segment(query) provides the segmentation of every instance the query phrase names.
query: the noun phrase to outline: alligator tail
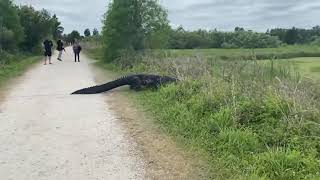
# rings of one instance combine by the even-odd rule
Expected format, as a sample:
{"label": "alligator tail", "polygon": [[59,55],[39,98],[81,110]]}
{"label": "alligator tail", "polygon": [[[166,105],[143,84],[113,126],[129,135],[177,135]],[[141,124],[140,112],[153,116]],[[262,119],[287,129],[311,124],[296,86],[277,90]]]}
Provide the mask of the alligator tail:
{"label": "alligator tail", "polygon": [[117,88],[125,85],[129,85],[128,78],[124,77],[119,79],[118,79],[114,81],[109,82],[105,84],[91,87],[79,90],[76,91],[71,94],[96,94],[101,93]]}

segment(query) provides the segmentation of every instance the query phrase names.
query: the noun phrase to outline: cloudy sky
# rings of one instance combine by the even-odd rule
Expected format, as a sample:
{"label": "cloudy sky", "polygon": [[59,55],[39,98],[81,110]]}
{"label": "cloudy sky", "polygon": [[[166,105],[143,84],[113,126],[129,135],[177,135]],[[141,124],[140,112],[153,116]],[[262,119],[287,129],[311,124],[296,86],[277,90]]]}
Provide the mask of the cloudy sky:
{"label": "cloudy sky", "polygon": [[[302,0],[160,0],[161,4],[168,10],[170,22],[174,26],[182,25],[184,27],[191,30],[200,28],[207,29],[232,30],[235,26],[239,26],[259,31],[264,31],[271,27],[311,27],[320,23],[319,19],[320,15],[320,1]],[[108,0],[14,0],[18,4],[27,4],[32,5],[37,9],[47,9],[51,12],[57,14],[62,23],[67,33],[74,29],[78,30],[82,32],[86,28],[101,28],[101,23],[102,17],[107,8]]]}

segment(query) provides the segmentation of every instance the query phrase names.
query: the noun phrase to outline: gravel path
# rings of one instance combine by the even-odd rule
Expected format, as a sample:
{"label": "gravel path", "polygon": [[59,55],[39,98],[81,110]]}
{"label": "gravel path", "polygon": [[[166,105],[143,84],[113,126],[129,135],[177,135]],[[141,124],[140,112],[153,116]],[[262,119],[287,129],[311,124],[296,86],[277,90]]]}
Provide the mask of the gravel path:
{"label": "gravel path", "polygon": [[41,63],[24,75],[19,83],[12,87],[0,105],[0,174],[1,180],[96,180],[123,179],[144,179],[145,175],[144,164],[141,153],[135,149],[135,145],[126,136],[124,130],[108,105],[105,96],[101,95],[83,96],[73,96],[69,95],[72,91],[94,84],[94,75],[89,66],[89,60],[83,56],[81,64],[73,62],[72,48],[68,48],[63,62],[59,62],[53,57],[54,64],[45,66]]}

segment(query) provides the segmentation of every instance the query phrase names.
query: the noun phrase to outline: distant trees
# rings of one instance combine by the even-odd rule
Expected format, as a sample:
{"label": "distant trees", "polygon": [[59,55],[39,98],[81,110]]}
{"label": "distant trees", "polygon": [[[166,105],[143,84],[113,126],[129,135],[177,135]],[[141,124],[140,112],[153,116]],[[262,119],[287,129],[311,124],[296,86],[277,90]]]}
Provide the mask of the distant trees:
{"label": "distant trees", "polygon": [[[266,33],[247,30],[242,27],[235,27],[234,32],[225,32],[216,30],[202,30],[190,31],[186,30],[182,27],[173,30],[169,25],[166,10],[160,6],[158,0],[118,0],[111,2],[105,15],[104,26],[102,31],[105,56],[106,61],[112,61],[120,57],[123,52],[133,51],[134,52],[146,49],[161,49],[165,48],[174,49],[216,48],[273,48],[278,47],[282,44],[307,44],[314,42],[313,44],[319,44],[320,34],[320,26],[316,26],[311,29],[301,29],[297,28],[285,29],[280,28],[268,30]],[[94,29],[93,34],[99,34]]]}
{"label": "distant trees", "polygon": [[316,26],[310,29],[304,29],[296,28],[294,27],[290,29],[286,29],[280,28],[272,29],[268,32],[266,32],[272,36],[277,36],[283,43],[290,44],[307,44],[312,42],[318,38],[319,36],[320,38],[320,26]]}
{"label": "distant trees", "polygon": [[70,34],[70,38],[74,40],[80,40],[81,38],[81,36],[79,32],[75,30],[73,30]]}
{"label": "distant trees", "polygon": [[95,28],[93,30],[93,36],[95,36],[99,35],[99,31]]}
{"label": "distant trees", "polygon": [[170,35],[169,43],[168,44],[168,48],[179,49],[184,49],[207,48],[256,48],[277,47],[281,44],[277,37],[274,37],[264,33],[260,33],[249,31],[244,30],[243,28],[237,27],[234,32],[223,32],[215,30],[213,31],[202,30],[194,31],[187,31],[180,27],[175,30],[171,30]]}
{"label": "distant trees", "polygon": [[85,37],[87,37],[91,36],[91,32],[90,29],[85,29],[84,33]]}
{"label": "distant trees", "polygon": [[169,42],[167,48],[180,49],[208,48],[264,48],[277,47],[283,44],[287,44],[291,45],[296,44],[319,44],[320,34],[320,26],[316,26],[311,29],[300,29],[295,27],[288,29],[284,29],[280,28],[268,30],[266,33],[262,33],[254,32],[250,30],[246,30],[241,27],[236,27],[233,32],[224,32],[215,30],[211,31],[204,30],[190,31],[185,30],[181,27],[170,31],[170,37]]}
{"label": "distant trees", "polygon": [[82,38],[79,32],[75,30],[74,29],[71,33],[67,34],[66,33],[63,37],[64,41],[70,44],[72,44],[76,41],[74,40],[81,40]]}

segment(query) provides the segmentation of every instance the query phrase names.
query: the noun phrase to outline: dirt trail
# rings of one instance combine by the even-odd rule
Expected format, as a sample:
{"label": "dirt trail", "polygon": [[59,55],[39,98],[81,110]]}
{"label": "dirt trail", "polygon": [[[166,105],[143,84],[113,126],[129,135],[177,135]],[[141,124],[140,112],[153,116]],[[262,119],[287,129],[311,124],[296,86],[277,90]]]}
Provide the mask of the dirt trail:
{"label": "dirt trail", "polygon": [[142,155],[131,138],[127,137],[124,129],[107,102],[108,97],[103,95],[83,96],[69,96],[70,92],[89,85],[94,85],[94,75],[89,67],[89,62],[84,56],[81,63],[74,63],[71,50],[69,47],[62,63],[55,60],[53,65],[38,65],[24,75],[17,85],[11,87],[6,97],[0,104],[0,174],[1,180],[92,180],[121,179],[145,179],[145,163]]}

